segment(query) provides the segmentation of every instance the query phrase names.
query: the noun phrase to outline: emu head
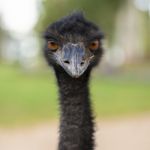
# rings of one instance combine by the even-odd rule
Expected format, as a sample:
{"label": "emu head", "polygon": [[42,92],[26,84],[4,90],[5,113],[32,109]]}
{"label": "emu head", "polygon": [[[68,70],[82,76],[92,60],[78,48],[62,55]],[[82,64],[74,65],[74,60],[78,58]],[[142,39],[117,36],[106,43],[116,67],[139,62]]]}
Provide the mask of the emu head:
{"label": "emu head", "polygon": [[89,68],[91,68],[97,64],[102,54],[101,39],[103,38],[103,34],[96,25],[89,21],[85,19],[83,15],[80,13],[75,13],[71,15],[63,18],[55,22],[48,27],[45,32],[44,37],[46,41],[44,52],[46,58],[49,64],[53,66],[56,70],[56,68],[60,68],[62,69],[71,76],[71,77],[76,78],[80,77]]}

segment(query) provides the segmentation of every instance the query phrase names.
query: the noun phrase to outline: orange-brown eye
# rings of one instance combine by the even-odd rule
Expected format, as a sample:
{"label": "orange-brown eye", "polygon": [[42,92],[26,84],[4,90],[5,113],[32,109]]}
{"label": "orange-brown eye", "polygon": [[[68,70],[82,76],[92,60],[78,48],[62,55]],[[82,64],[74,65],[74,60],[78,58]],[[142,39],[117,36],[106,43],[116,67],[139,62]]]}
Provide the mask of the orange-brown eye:
{"label": "orange-brown eye", "polygon": [[52,41],[48,41],[48,48],[52,50],[52,51],[56,51],[59,47],[59,46],[56,42]]}
{"label": "orange-brown eye", "polygon": [[92,50],[97,50],[99,47],[99,41],[97,40],[93,41],[89,44],[89,49]]}

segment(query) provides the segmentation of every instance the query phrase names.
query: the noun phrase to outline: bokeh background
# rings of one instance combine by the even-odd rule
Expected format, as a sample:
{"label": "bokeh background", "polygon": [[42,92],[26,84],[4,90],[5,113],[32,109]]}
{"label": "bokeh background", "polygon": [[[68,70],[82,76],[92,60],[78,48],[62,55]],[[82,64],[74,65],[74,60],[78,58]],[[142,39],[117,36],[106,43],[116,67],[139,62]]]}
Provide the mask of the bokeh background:
{"label": "bokeh background", "polygon": [[150,0],[64,0],[0,0],[0,129],[9,128],[18,128],[26,126],[33,126],[40,123],[47,122],[57,122],[59,116],[57,86],[55,80],[55,76],[52,70],[48,66],[43,57],[42,48],[43,44],[42,33],[49,24],[63,16],[67,15],[74,11],[83,11],[86,17],[99,25],[102,30],[105,34],[105,38],[103,41],[103,45],[105,52],[102,60],[99,66],[94,71],[92,75],[92,79],[90,84],[93,109],[98,120],[103,118],[106,119],[115,120],[112,118],[123,118],[145,114],[150,118],[150,90]]}

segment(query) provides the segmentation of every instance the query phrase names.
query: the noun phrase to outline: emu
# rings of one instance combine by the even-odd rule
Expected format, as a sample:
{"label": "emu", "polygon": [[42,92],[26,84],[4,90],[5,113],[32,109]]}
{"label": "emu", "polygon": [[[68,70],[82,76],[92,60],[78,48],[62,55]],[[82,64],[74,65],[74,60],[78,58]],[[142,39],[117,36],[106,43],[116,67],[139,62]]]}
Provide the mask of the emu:
{"label": "emu", "polygon": [[48,26],[48,27],[44,33],[45,44],[44,53],[46,59],[49,65],[53,67],[56,76],[59,89],[59,93],[60,113],[59,141],[58,150],[93,150],[95,146],[94,139],[94,119],[92,111],[89,90],[88,86],[89,82],[90,75],[92,68],[97,65],[103,53],[102,44],[103,34],[97,25],[87,20],[82,13],[76,12],[64,17]]}

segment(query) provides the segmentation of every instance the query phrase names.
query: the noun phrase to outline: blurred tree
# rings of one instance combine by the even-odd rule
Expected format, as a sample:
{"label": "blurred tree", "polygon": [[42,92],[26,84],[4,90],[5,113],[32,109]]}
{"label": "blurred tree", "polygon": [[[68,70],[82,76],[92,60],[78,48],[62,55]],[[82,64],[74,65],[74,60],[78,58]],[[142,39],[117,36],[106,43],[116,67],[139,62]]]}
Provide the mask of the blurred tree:
{"label": "blurred tree", "polygon": [[0,61],[1,63],[2,55],[1,57],[2,52],[2,48],[3,42],[5,35],[5,33],[2,27],[2,23],[1,18],[0,16]]}
{"label": "blurred tree", "polygon": [[146,55],[145,55],[148,60],[150,60],[150,12],[146,11],[148,12],[143,12],[142,14],[143,22],[144,26],[143,24],[143,35],[144,39],[143,37],[144,41],[143,39],[144,42],[144,46],[146,46],[144,48],[146,52]]}
{"label": "blurred tree", "polygon": [[61,17],[66,15],[76,10],[83,11],[87,17],[95,22],[102,27],[102,28],[110,42],[108,43],[111,43],[113,35],[114,30],[114,26],[117,12],[121,4],[123,4],[124,0],[92,0],[94,1],[88,0],[47,0],[43,0],[43,6],[41,14],[37,27],[38,31],[42,32],[50,23],[56,20]]}
{"label": "blurred tree", "polygon": [[5,49],[7,44],[6,44],[9,40],[10,39],[10,35],[8,31],[3,28],[3,25],[2,20],[0,15],[0,62],[1,62],[3,58],[3,54],[4,50],[7,50]]}

